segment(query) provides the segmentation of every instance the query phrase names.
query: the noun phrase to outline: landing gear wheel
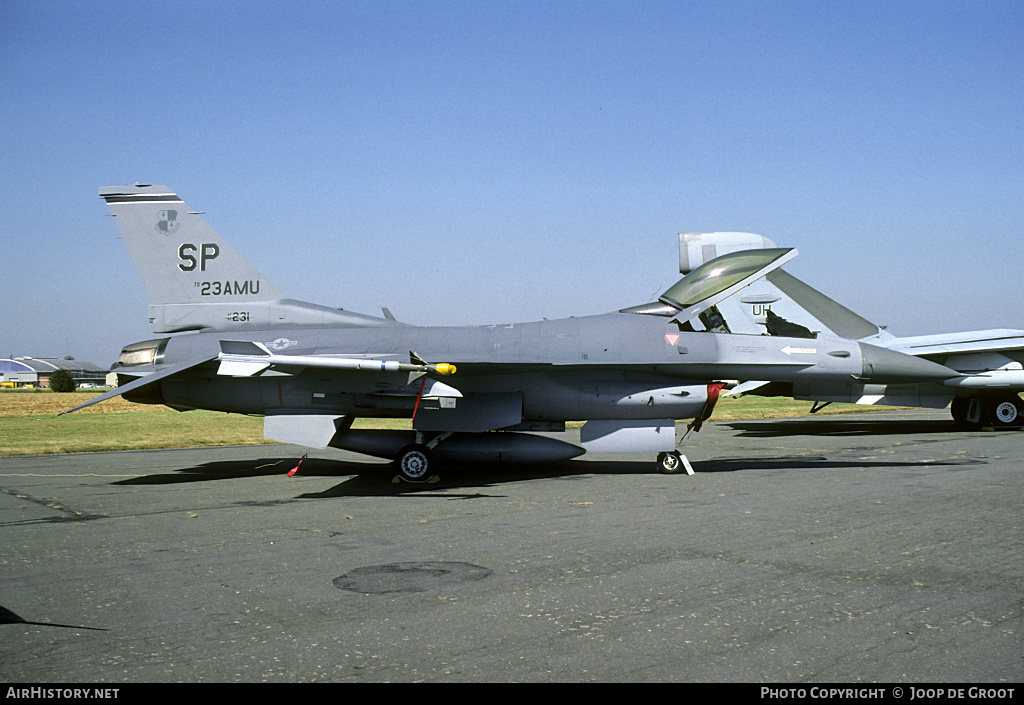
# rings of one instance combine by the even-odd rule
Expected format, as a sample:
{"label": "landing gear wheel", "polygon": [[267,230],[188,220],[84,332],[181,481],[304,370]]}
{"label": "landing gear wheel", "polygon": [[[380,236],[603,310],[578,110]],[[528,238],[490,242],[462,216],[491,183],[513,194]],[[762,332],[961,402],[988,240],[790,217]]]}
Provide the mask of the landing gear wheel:
{"label": "landing gear wheel", "polygon": [[952,400],[950,407],[951,415],[954,421],[958,425],[964,426],[969,425],[967,417],[970,400],[965,397],[957,397]]}
{"label": "landing gear wheel", "polygon": [[987,411],[990,421],[995,428],[1016,428],[1024,424],[1024,403],[1017,397],[1006,397],[989,402]]}
{"label": "landing gear wheel", "polygon": [[677,474],[683,471],[684,468],[681,455],[676,451],[658,453],[657,464],[659,471],[663,474]]}
{"label": "landing gear wheel", "polygon": [[439,463],[430,449],[424,445],[415,444],[404,447],[400,452],[396,461],[399,476],[405,481],[419,483],[428,481],[433,474],[437,471]]}

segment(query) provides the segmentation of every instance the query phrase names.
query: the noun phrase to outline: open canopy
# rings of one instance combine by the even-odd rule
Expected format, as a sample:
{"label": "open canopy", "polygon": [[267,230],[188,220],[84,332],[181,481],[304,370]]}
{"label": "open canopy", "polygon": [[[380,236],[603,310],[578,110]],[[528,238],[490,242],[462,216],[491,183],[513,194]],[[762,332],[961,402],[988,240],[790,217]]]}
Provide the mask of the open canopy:
{"label": "open canopy", "polygon": [[798,253],[795,248],[765,248],[732,252],[706,262],[690,272],[661,295],[658,303],[645,305],[623,310],[623,312],[670,316],[678,316],[680,322],[693,318],[763,276],[776,269],[795,257]]}

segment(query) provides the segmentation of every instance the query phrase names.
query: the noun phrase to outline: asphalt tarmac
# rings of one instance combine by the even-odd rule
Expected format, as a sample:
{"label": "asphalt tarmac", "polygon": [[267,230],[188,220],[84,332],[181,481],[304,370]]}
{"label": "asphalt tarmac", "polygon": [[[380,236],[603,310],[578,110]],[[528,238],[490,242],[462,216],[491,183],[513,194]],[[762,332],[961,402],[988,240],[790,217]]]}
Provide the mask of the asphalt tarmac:
{"label": "asphalt tarmac", "polygon": [[536,682],[1003,683],[1024,678],[1023,432],[956,431],[946,412],[917,410],[771,421],[712,421],[682,444],[696,475],[658,475],[651,456],[591,456],[544,468],[448,470],[435,485],[392,484],[388,464],[341,451],[311,453],[293,477],[286,476],[305,450],[289,445],[0,458],[0,681],[10,683],[269,682]]}

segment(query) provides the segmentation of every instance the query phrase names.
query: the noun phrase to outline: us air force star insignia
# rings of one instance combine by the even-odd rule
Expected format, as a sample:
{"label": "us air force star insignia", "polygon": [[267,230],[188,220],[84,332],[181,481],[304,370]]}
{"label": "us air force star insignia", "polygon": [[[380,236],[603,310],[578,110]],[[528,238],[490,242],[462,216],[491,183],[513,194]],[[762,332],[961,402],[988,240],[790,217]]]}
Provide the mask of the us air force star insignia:
{"label": "us air force star insignia", "polygon": [[279,338],[271,342],[266,343],[267,347],[276,350],[283,350],[298,344],[298,342],[285,338]]}

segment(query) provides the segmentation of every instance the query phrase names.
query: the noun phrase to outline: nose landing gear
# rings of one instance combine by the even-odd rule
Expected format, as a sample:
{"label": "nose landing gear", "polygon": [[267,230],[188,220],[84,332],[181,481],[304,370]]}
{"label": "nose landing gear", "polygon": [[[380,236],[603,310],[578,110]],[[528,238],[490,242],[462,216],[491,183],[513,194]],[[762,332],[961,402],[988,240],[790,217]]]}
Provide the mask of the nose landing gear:
{"label": "nose landing gear", "polygon": [[677,474],[684,471],[689,475],[693,475],[694,471],[685,456],[676,451],[659,453],[657,460],[657,467],[662,474]]}

